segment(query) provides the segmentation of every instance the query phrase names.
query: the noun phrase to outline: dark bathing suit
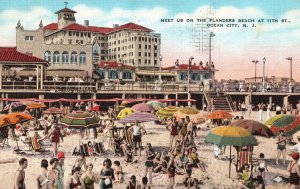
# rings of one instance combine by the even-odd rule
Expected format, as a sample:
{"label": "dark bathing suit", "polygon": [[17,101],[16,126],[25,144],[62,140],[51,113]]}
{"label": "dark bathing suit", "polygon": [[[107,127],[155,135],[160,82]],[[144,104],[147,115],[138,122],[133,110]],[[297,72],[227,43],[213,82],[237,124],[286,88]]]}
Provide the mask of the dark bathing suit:
{"label": "dark bathing suit", "polygon": [[75,189],[79,186],[81,186],[80,180],[79,177],[76,184],[73,183],[73,178],[69,186],[70,189]]}
{"label": "dark bathing suit", "polygon": [[[300,177],[299,177],[298,173],[292,173],[290,170],[290,184],[293,185],[299,185],[299,181]],[[293,167],[296,163],[292,165],[290,169],[292,170]]]}

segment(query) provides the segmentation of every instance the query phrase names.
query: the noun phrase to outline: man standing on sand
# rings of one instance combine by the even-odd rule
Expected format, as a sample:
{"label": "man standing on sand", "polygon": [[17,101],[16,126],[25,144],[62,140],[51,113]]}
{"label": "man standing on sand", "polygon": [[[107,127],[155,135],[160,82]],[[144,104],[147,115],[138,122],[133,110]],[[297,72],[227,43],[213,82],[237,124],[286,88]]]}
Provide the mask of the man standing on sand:
{"label": "man standing on sand", "polygon": [[14,189],[26,189],[25,184],[25,171],[23,171],[27,168],[28,164],[28,160],[25,158],[21,158],[19,161],[19,167],[16,172],[14,176]]}
{"label": "man standing on sand", "polygon": [[263,114],[262,116],[263,112],[263,103],[259,103],[258,105],[259,113],[259,121],[263,121]]}

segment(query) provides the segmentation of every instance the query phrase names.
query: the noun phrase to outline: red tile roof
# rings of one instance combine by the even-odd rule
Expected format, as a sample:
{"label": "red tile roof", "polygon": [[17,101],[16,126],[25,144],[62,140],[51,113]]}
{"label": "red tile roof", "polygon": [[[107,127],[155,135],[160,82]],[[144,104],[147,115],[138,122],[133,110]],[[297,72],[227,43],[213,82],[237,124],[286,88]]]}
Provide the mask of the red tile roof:
{"label": "red tile roof", "polygon": [[0,47],[0,62],[17,62],[15,63],[19,62],[31,64],[34,63],[40,63],[44,64],[48,66],[49,64],[48,62],[42,59],[38,58],[34,56],[28,55],[17,51],[16,48],[17,47]]}
{"label": "red tile roof", "polygon": [[99,65],[100,68],[121,68],[134,69],[134,67],[129,65],[119,63],[115,61],[102,61],[104,62],[100,62]]}
{"label": "red tile roof", "polygon": [[58,24],[56,23],[53,23],[49,24],[45,26],[44,25],[44,29],[51,30],[57,30],[58,28]]}
{"label": "red tile roof", "polygon": [[[135,30],[139,30],[147,32],[151,32],[152,30],[148,28],[132,23],[125,24],[117,27],[115,28],[100,27],[94,26],[86,26],[75,23],[74,24],[70,24],[62,29],[67,30],[84,31],[97,32],[105,34],[114,32],[127,29]],[[52,23],[43,27],[45,28],[43,29],[54,30],[58,30],[58,24],[56,23]]]}
{"label": "red tile roof", "polygon": [[[180,64],[178,67],[174,66],[163,68],[165,70],[188,70],[189,65],[187,64]],[[195,65],[191,65],[190,70],[213,70],[206,67],[203,67],[202,65],[202,67]]]}
{"label": "red tile roof", "polygon": [[76,11],[74,11],[68,8],[65,8],[60,10],[54,13],[57,14],[61,12],[65,12],[76,13]]}

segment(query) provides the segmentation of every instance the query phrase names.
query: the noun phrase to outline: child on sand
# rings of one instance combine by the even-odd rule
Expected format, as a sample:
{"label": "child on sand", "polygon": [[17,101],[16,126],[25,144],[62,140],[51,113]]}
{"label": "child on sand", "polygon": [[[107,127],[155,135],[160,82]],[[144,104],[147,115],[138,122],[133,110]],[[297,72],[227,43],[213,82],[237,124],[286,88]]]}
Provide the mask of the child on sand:
{"label": "child on sand", "polygon": [[120,161],[114,161],[114,169],[113,167],[114,171],[115,181],[118,183],[122,183],[123,181],[123,175],[122,168],[120,164]]}

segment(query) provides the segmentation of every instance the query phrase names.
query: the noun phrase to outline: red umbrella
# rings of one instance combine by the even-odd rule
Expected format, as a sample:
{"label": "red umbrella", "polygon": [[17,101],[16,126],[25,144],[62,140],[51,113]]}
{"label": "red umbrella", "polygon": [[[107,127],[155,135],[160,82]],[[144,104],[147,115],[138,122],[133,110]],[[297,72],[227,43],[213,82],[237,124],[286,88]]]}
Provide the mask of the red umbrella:
{"label": "red umbrella", "polygon": [[58,108],[53,107],[51,108],[50,108],[44,111],[43,114],[64,114],[64,111]]}
{"label": "red umbrella", "polygon": [[94,112],[99,111],[100,111],[101,107],[98,105],[97,105],[93,107],[92,106],[91,111],[96,111]]}
{"label": "red umbrella", "polygon": [[273,134],[269,128],[264,124],[260,123],[260,122],[252,120],[238,120],[231,123],[232,126],[244,127],[243,128],[248,130],[253,135],[257,135],[261,136],[268,137],[268,138],[273,136]]}

